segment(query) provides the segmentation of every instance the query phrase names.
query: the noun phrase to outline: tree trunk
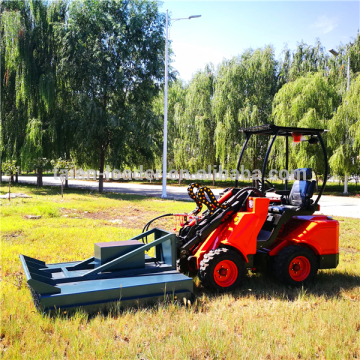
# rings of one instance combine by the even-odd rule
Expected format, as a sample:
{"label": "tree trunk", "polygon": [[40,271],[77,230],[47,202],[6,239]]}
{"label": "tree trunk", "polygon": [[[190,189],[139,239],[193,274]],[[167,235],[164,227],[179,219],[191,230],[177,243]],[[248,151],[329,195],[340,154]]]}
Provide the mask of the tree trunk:
{"label": "tree trunk", "polygon": [[15,176],[15,183],[18,184],[18,179],[19,171],[16,171]]}
{"label": "tree trunk", "polygon": [[65,182],[65,188],[68,188],[68,179],[66,179]]}
{"label": "tree trunk", "polygon": [[212,178],[213,181],[211,182],[213,183],[213,187],[215,187],[215,174],[213,171]]}
{"label": "tree trunk", "polygon": [[37,186],[38,188],[43,186],[42,175],[43,170],[41,169],[39,169],[37,175]]}
{"label": "tree trunk", "polygon": [[104,165],[105,151],[102,149],[100,153],[100,158],[99,175],[99,193],[102,193],[103,191],[103,177]]}
{"label": "tree trunk", "polygon": [[13,185],[14,183],[14,174],[11,174],[10,177],[10,181]]}

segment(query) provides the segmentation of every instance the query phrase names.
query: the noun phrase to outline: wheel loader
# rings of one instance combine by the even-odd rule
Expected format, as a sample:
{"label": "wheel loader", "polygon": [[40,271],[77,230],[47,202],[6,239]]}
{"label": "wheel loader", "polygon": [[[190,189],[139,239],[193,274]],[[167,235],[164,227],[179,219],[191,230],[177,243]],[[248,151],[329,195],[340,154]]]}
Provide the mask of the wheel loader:
{"label": "wheel loader", "polygon": [[[189,196],[196,202],[197,208],[189,214],[177,237],[177,268],[182,273],[197,274],[203,286],[216,290],[231,290],[238,287],[248,270],[272,272],[284,284],[296,286],[308,283],[313,279],[319,269],[337,268],[339,260],[339,222],[326,215],[314,215],[320,208],[319,201],[324,190],[328,173],[328,165],[326,151],[321,135],[325,130],[266,125],[242,130],[246,139],[239,158],[237,169],[239,171],[242,159],[251,136],[270,136],[271,140],[262,165],[262,178],[257,180],[260,188],[250,187],[238,188],[236,179],[235,188],[227,189],[217,200],[209,188],[201,186],[197,183],[191,184],[188,189]],[[324,180],[316,198],[313,199],[316,182],[312,178],[312,168],[303,168],[294,170],[294,182],[290,190],[285,179],[285,190],[277,190],[265,176],[271,149],[277,137],[285,137],[286,149],[286,170],[288,170],[289,139],[307,141],[313,146],[321,146],[325,167]],[[204,205],[206,210],[199,214]]]}

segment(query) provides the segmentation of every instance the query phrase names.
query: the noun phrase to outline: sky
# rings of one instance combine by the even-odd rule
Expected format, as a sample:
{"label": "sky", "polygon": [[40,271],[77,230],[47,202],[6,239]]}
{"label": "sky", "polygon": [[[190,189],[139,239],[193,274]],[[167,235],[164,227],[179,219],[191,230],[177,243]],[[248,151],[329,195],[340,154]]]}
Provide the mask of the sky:
{"label": "sky", "polygon": [[279,58],[285,45],[290,49],[295,49],[298,42],[302,41],[313,46],[318,37],[326,50],[336,49],[339,44],[346,44],[354,39],[360,27],[360,0],[353,1],[221,1],[166,0],[160,3],[160,11],[164,12],[168,9],[170,18],[186,18],[191,15],[202,15],[201,18],[177,21],[170,26],[169,30],[172,49],[174,53],[172,66],[178,71],[182,80],[189,81],[196,70],[203,69],[207,63],[219,64],[224,58],[229,59],[240,54],[248,48],[257,48],[272,45],[275,49],[276,58]]}

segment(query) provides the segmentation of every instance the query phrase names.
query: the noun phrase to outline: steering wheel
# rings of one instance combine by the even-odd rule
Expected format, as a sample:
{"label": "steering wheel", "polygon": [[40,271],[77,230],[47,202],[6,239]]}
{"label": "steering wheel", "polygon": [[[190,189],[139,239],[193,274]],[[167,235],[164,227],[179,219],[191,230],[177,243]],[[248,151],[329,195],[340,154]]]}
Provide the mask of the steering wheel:
{"label": "steering wheel", "polygon": [[[266,192],[271,192],[275,191],[275,187],[271,182],[266,179],[265,178],[264,183],[268,185],[270,187],[264,192],[268,193]],[[263,185],[261,180],[259,179],[255,180],[258,182],[259,186],[259,190],[262,191],[262,189]]]}

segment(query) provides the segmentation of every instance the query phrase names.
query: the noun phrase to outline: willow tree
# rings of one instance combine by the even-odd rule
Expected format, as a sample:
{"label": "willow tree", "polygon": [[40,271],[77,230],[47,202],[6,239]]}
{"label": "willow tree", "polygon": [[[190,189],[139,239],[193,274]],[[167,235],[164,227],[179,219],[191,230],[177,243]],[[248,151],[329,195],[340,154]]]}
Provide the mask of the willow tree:
{"label": "willow tree", "polygon": [[357,175],[360,164],[360,79],[360,75],[358,75],[354,82],[351,85],[349,90],[344,96],[342,102],[335,115],[331,120],[329,126],[331,132],[329,136],[331,145],[333,152],[329,162],[332,170],[335,174],[343,176],[352,174]]}
{"label": "willow tree", "polygon": [[[298,78],[294,81],[283,86],[275,96],[273,115],[275,120],[275,124],[285,126],[326,129],[330,126],[329,122],[332,118],[336,109],[339,104],[340,98],[335,87],[326,76],[320,73],[310,74]],[[297,167],[312,167],[318,180],[318,175],[324,173],[324,160],[321,151],[318,151],[318,146],[310,145],[307,141],[303,143],[289,147],[289,166],[294,168]],[[285,162],[285,158],[284,144],[280,143],[277,145],[278,155],[277,161],[278,165],[283,166]],[[329,146],[327,151],[331,152]],[[325,144],[327,139],[325,138]]]}
{"label": "willow tree", "polygon": [[[167,109],[168,129],[168,145],[167,168],[170,169],[181,169],[186,168],[188,156],[180,157],[177,149],[179,145],[183,145],[181,134],[183,126],[179,120],[185,109],[185,99],[187,88],[187,86],[179,79],[169,82],[168,93],[168,105]],[[159,95],[154,100],[153,107],[153,111],[158,123],[157,132],[154,137],[157,145],[155,148],[155,160],[156,166],[161,166],[163,161],[163,135],[164,113],[164,91],[161,91]]]}
{"label": "willow tree", "polygon": [[296,50],[292,53],[291,60],[291,64],[289,70],[289,80],[293,81],[299,77],[304,76],[310,73],[323,72],[327,69],[329,57],[325,49],[318,38],[314,46],[307,44],[303,42],[298,43]]}
{"label": "willow tree", "polygon": [[29,0],[31,1],[3,1],[1,9],[2,58],[4,62],[2,72],[2,98],[4,106],[2,120],[2,155],[6,157],[15,157],[24,169],[31,167],[31,162],[39,157],[51,156],[55,142],[54,129],[54,120],[57,114],[56,101],[56,69],[57,65],[56,52],[56,44],[53,25],[55,21],[63,21],[66,7],[63,2],[49,3],[45,1]]}
{"label": "willow tree", "polygon": [[[360,73],[360,33],[358,32],[357,37],[351,42],[345,45],[340,46],[336,49],[338,56],[332,56],[329,62],[329,77],[337,87],[339,93],[342,97],[342,105],[331,123],[331,127],[332,131],[330,135],[331,145],[334,153],[330,160],[333,172],[344,177],[344,193],[347,193],[348,176],[353,173],[357,172],[359,167],[356,154],[356,145],[354,142],[355,130],[357,121],[351,120],[353,117],[354,107],[358,106],[356,102],[352,101],[352,106],[348,105],[348,98],[353,96],[347,93],[349,85]],[[356,83],[352,91],[356,93]],[[350,71],[348,74],[348,64]]]}
{"label": "willow tree", "polygon": [[352,72],[356,74],[360,74],[360,31],[358,30],[356,38],[351,42],[347,45],[347,54],[350,58],[350,67]]}
{"label": "willow tree", "polygon": [[21,12],[21,3],[8,1],[0,4],[1,15],[0,19],[1,23],[0,29],[1,33],[1,75],[1,150],[2,160],[9,159],[14,159],[19,165],[20,159],[20,150],[24,140],[27,118],[26,105],[20,101],[22,96],[21,91],[21,87],[25,82],[25,77],[21,69],[21,63],[20,51],[22,47],[21,40],[23,36],[24,21]]}
{"label": "willow tree", "polygon": [[215,138],[214,140],[216,126],[215,117],[212,111],[212,102],[214,83],[214,74],[211,65],[207,65],[204,71],[198,71],[193,77],[189,85],[186,89],[186,94],[183,105],[179,102],[175,107],[174,118],[174,123],[177,134],[174,143],[174,152],[175,164],[180,168],[186,168],[191,171],[195,171],[201,169],[208,171],[208,166],[217,165],[218,163],[216,155]]}
{"label": "willow tree", "polygon": [[156,1],[134,0],[129,1],[119,0],[100,1],[90,0],[72,2],[69,11],[67,25],[58,33],[62,39],[61,70],[72,97],[72,105],[74,114],[72,125],[76,145],[73,149],[77,160],[89,165],[97,163],[100,172],[99,183],[99,192],[103,190],[103,175],[105,160],[116,157],[119,163],[135,160],[138,154],[150,155],[147,150],[152,141],[151,130],[147,124],[152,121],[151,112],[153,96],[157,95],[164,76],[163,66],[164,54],[164,16],[159,13]]}
{"label": "willow tree", "polygon": [[[241,147],[244,140],[239,130],[241,128],[266,124],[271,121],[272,100],[278,88],[277,62],[274,57],[274,49],[269,46],[262,49],[248,50],[240,56],[229,61],[224,61],[219,67],[215,85],[215,92],[212,100],[216,124],[215,138],[216,142],[216,152],[222,165],[235,168]],[[244,165],[253,169],[258,168],[265,154],[267,139],[259,137],[253,137],[249,144]]]}

